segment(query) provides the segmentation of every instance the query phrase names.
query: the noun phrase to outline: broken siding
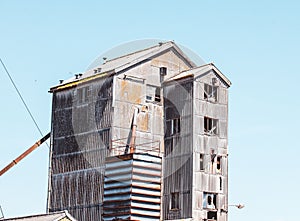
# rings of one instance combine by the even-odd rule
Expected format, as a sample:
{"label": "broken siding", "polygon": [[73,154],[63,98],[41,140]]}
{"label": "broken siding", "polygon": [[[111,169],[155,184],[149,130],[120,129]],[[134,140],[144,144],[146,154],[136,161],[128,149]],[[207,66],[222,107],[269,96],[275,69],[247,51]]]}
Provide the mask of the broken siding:
{"label": "broken siding", "polygon": [[[164,220],[183,219],[192,217],[192,182],[193,172],[192,165],[193,167],[192,152],[192,128],[193,123],[192,110],[193,82],[192,79],[185,79],[185,81],[174,81],[164,87],[164,98],[165,120],[165,159],[163,169],[164,178],[163,189],[163,203],[162,207]],[[175,209],[169,208],[171,207],[172,193],[178,193],[179,195],[178,200],[179,208]],[[171,131],[174,130],[174,123],[172,123],[172,119],[180,119],[180,130]]]}
{"label": "broken siding", "polygon": [[110,142],[110,130],[112,118],[112,77],[104,78],[66,90],[54,92],[53,97],[53,123],[52,130],[53,134],[52,145],[53,146],[51,164],[52,168],[51,175],[51,190],[49,202],[49,212],[55,211],[68,210],[76,219],[89,221],[92,220],[101,219],[101,210],[103,187],[104,164]]}
{"label": "broken siding", "polygon": [[[194,133],[193,137],[194,141],[194,171],[193,194],[193,217],[197,219],[206,219],[209,211],[203,208],[203,197],[204,193],[209,193],[216,194],[217,198],[215,207],[217,212],[217,220],[223,221],[227,221],[227,214],[221,211],[227,209],[227,197],[228,191],[227,182],[227,139],[228,105],[227,88],[212,70],[207,73],[195,79],[194,84],[195,88],[194,93]],[[207,117],[218,120],[218,133],[214,135],[209,135],[204,132],[204,118]],[[216,86],[218,89],[217,100],[210,100],[205,97],[204,88],[205,90],[205,84]],[[200,154],[203,154],[204,170],[200,170]],[[220,164],[220,171],[217,167],[217,157],[221,157]],[[215,153],[215,157],[211,155]]]}

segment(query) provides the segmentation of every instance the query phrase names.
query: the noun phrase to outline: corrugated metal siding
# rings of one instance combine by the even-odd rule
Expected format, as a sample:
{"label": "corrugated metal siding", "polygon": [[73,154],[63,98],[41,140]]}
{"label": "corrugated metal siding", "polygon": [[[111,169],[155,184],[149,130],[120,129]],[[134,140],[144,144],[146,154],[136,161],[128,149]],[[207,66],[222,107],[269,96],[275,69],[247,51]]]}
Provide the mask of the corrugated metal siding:
{"label": "corrugated metal siding", "polygon": [[51,175],[51,188],[49,210],[50,212],[55,211],[67,210],[78,220],[88,221],[101,220],[102,206],[104,171],[104,165],[111,139],[110,130],[112,119],[112,78],[108,77],[86,84],[79,85],[78,87],[63,91],[54,92],[53,97],[53,124],[52,128],[53,136],[52,145],[53,147],[51,163],[52,168]]}
{"label": "corrugated metal siding", "polygon": [[104,185],[103,220],[105,221],[114,220],[118,218],[126,220],[160,220],[161,172],[161,157],[148,154],[135,153],[133,154],[126,154],[113,157],[108,157],[106,160],[105,175]]}
{"label": "corrugated metal siding", "polygon": [[[228,201],[227,197],[228,193],[228,170],[227,145],[228,109],[227,86],[217,79],[214,72],[212,70],[194,81],[194,123],[194,166],[193,202],[194,206],[193,211],[193,218],[198,219],[206,219],[211,215],[210,211],[216,213],[218,221],[226,221],[227,217]],[[204,118],[207,117],[219,120],[218,121],[217,128],[218,134],[208,134],[204,132]],[[217,91],[217,99],[212,101],[204,98],[204,91],[205,85],[213,85],[218,88]],[[216,198],[216,204],[214,209],[208,209],[203,207],[203,202],[207,199],[203,198],[205,194],[213,194]],[[202,171],[200,168],[200,153],[203,157],[203,161],[204,167]],[[217,169],[218,157],[221,157],[220,164],[220,169]]]}
{"label": "corrugated metal siding", "polygon": [[[192,145],[192,137],[193,119],[192,114],[193,82],[192,77],[183,81],[175,81],[170,84],[164,86],[164,92],[165,128],[165,156],[163,170],[164,177],[163,188],[163,203],[162,207],[163,211],[163,220],[183,219],[192,217],[192,186],[193,174]],[[171,194],[178,191],[179,195],[179,210],[170,209]],[[180,119],[180,132],[175,134],[170,133],[171,127],[169,121],[179,117]]]}

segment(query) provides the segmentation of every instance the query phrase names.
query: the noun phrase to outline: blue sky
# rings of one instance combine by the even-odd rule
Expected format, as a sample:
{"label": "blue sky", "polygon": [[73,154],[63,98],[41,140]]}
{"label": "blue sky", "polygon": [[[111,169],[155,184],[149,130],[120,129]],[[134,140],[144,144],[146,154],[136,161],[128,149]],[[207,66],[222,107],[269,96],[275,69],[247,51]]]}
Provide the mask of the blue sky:
{"label": "blue sky", "polygon": [[[299,76],[300,3],[296,1],[231,1],[207,0],[183,1],[159,0],[147,1],[55,1],[8,1],[0,0],[0,56],[5,63],[43,132],[47,133],[50,129],[51,97],[47,89],[58,83],[58,79],[66,79],[83,70],[100,54],[122,43],[139,39],[150,38],[172,40],[191,49],[207,62],[213,62],[234,83],[230,89],[229,120],[229,177],[229,203],[246,203],[244,210],[231,208],[229,212],[230,221],[245,221],[260,220],[281,221],[298,220],[297,205],[300,192],[298,188],[300,166],[297,159],[300,154],[298,138],[300,103],[298,88]],[[48,146],[43,145],[0,179],[0,203],[7,217],[45,212],[47,189]],[[0,167],[3,167],[36,141],[40,136],[8,79],[3,69],[0,67],[0,101],[1,105],[0,124]]]}

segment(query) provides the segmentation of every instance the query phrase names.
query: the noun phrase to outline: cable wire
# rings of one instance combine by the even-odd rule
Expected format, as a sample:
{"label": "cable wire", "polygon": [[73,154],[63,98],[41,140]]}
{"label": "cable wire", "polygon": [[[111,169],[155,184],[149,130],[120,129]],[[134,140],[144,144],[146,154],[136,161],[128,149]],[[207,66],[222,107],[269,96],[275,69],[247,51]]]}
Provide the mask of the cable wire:
{"label": "cable wire", "polygon": [[[44,136],[36,121],[31,112],[22,95],[18,89],[12,78],[5,65],[1,58],[0,59],[1,63],[6,73],[15,89],[22,102],[35,125],[39,132],[42,137]],[[46,145],[49,147],[48,143],[46,141]]]}

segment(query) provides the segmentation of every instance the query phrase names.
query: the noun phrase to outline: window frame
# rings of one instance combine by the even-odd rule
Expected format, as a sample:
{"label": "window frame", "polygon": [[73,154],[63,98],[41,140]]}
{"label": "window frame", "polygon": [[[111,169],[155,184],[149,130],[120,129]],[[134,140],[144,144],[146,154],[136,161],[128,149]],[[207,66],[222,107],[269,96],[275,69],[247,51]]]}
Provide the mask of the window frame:
{"label": "window frame", "polygon": [[[216,210],[218,209],[217,204],[217,197],[218,197],[217,193],[205,192],[203,192],[203,200],[202,205],[203,209],[210,210]],[[208,201],[210,196],[210,199],[211,197],[210,204]]]}
{"label": "window frame", "polygon": [[219,119],[217,119],[205,116],[204,119],[204,126],[203,124],[204,132],[207,135],[215,136],[213,135],[219,135]]}
{"label": "window frame", "polygon": [[146,94],[145,98],[146,102],[150,102],[158,104],[161,104],[162,102],[161,87],[149,84],[146,84]]}
{"label": "window frame", "polygon": [[179,116],[178,118],[174,118],[170,120],[170,136],[173,136],[177,134],[180,134],[181,128],[181,121]]}
{"label": "window frame", "polygon": [[90,100],[91,94],[92,94],[91,90],[91,86],[86,86],[78,88],[76,90],[77,103],[80,104],[84,104],[89,102]]}
{"label": "window frame", "polygon": [[173,192],[171,193],[170,202],[170,210],[177,210],[181,209],[179,207],[179,192]]}
{"label": "window frame", "polygon": [[205,83],[204,84],[204,88],[203,92],[204,90],[203,96],[204,100],[212,102],[218,102],[219,88],[219,86],[209,84]]}

